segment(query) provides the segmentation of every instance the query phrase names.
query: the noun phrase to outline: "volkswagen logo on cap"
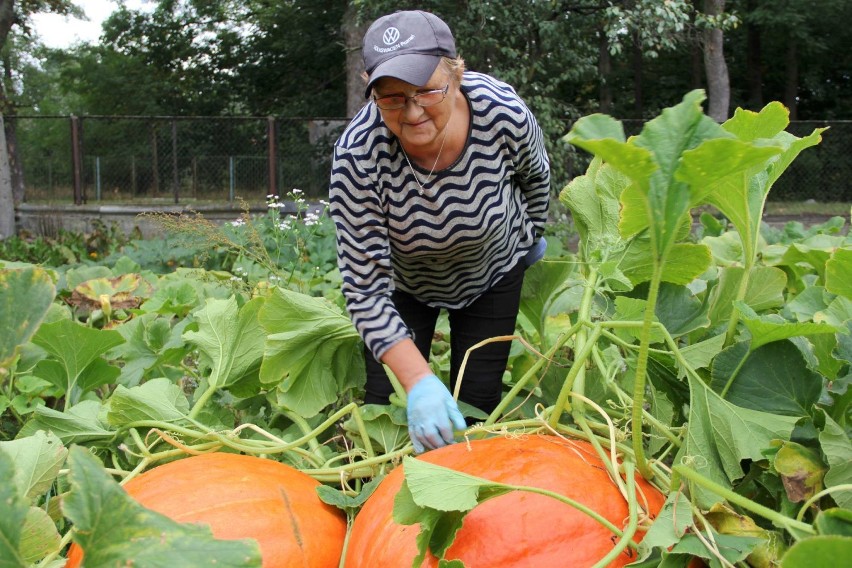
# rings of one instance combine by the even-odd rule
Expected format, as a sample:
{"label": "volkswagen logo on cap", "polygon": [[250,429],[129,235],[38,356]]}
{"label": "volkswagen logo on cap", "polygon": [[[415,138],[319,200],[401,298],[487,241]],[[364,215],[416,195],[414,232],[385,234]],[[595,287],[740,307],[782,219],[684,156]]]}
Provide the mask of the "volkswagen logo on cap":
{"label": "volkswagen logo on cap", "polygon": [[388,27],[383,34],[383,40],[386,45],[391,45],[399,40],[400,34],[399,30],[395,27]]}

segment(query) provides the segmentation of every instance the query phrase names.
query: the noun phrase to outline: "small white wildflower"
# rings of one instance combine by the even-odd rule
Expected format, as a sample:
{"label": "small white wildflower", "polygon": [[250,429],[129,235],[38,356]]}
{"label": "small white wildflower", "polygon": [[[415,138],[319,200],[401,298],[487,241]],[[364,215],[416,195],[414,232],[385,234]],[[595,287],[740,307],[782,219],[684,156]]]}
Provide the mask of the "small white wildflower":
{"label": "small white wildflower", "polygon": [[232,281],[241,281],[243,280],[239,277],[237,276],[233,276],[229,279]]}
{"label": "small white wildflower", "polygon": [[230,223],[231,225],[235,227],[239,227],[245,225],[245,221],[242,219],[238,219]]}
{"label": "small white wildflower", "polygon": [[291,227],[291,220],[289,219],[285,219],[279,223],[278,228],[281,230],[289,230]]}
{"label": "small white wildflower", "polygon": [[295,188],[292,191],[293,194],[295,195],[299,195],[303,193],[303,191],[299,189]]}

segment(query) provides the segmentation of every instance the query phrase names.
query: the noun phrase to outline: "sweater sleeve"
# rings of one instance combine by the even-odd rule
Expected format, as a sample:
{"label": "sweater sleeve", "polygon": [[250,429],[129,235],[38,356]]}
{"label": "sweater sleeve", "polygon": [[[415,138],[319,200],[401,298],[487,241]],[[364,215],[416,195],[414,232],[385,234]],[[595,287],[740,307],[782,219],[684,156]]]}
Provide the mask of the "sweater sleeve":
{"label": "sweater sleeve", "polygon": [[336,227],[337,257],[347,309],[356,328],[371,352],[379,360],[388,349],[411,334],[390,298],[394,287],[387,228],[375,180],[359,165],[358,156],[348,149],[336,146],[334,152],[330,188],[330,215]]}
{"label": "sweater sleeve", "polygon": [[527,118],[525,136],[520,140],[517,150],[518,162],[516,166],[516,174],[518,182],[527,205],[527,213],[535,226],[536,239],[543,234],[548,217],[550,194],[550,174],[549,161],[544,142],[542,131],[531,111],[524,105],[522,105]]}

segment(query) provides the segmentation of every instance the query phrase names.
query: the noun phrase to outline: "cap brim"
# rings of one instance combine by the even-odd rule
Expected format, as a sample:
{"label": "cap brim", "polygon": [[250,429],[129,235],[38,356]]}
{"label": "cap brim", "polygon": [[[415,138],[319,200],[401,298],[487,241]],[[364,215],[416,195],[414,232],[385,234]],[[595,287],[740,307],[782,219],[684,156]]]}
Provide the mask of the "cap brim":
{"label": "cap brim", "polygon": [[427,84],[441,60],[441,56],[428,54],[403,54],[392,58],[378,65],[370,75],[365,92],[365,97],[369,97],[374,84],[378,80],[384,77],[390,77],[398,79],[416,86],[422,86]]}

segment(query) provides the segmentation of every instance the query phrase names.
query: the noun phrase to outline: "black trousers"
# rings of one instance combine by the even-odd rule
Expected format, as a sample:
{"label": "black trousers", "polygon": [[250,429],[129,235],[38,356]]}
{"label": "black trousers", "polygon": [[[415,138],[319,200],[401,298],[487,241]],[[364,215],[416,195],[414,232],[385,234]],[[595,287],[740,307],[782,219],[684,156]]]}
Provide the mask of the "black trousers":
{"label": "black trousers", "polygon": [[[450,329],[451,393],[455,388],[459,371],[467,349],[483,340],[493,337],[514,334],[525,270],[524,262],[520,262],[492,288],[467,307],[448,311]],[[502,377],[507,365],[511,342],[499,340],[473,350],[465,367],[459,399],[488,413],[492,412],[499,403],[502,393]],[[414,334],[414,342],[425,359],[429,361],[431,345],[440,309],[428,306],[407,293],[395,290],[392,298],[401,317]],[[365,357],[367,372],[365,404],[387,404],[393,390],[383,366],[366,348]]]}

